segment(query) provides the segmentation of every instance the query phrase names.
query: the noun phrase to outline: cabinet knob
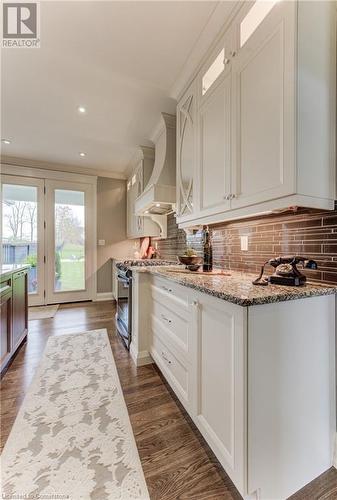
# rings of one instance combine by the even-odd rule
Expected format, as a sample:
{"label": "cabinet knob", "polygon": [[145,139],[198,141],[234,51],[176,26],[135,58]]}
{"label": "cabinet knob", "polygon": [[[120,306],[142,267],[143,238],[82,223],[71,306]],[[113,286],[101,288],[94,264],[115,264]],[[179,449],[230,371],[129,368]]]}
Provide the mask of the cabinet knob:
{"label": "cabinet knob", "polygon": [[229,196],[228,194],[224,196],[225,201],[226,200],[229,200],[230,198],[230,194]]}
{"label": "cabinet knob", "polygon": [[230,63],[230,59],[225,57],[223,61],[224,65],[228,65]]}
{"label": "cabinet knob", "polygon": [[236,55],[236,50],[235,52],[234,50],[230,52],[230,56],[233,57],[237,56]]}

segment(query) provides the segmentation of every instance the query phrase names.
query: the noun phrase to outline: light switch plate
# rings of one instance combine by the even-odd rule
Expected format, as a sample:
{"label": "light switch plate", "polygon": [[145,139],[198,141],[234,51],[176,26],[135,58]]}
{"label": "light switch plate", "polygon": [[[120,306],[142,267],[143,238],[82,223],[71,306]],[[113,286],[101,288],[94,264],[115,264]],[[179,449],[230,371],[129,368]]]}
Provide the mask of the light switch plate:
{"label": "light switch plate", "polygon": [[242,235],[244,236],[240,236],[241,242],[241,251],[248,251],[248,236],[246,235]]}
{"label": "light switch plate", "polygon": [[105,246],[105,240],[103,239],[99,239],[98,241],[98,245],[101,246]]}

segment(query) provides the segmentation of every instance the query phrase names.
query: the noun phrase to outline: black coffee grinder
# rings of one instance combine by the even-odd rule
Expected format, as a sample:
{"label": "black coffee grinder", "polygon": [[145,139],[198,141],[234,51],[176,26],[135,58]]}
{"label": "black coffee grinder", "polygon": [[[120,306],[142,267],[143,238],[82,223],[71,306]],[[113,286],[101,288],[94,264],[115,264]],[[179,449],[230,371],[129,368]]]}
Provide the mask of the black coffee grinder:
{"label": "black coffee grinder", "polygon": [[[317,263],[313,260],[299,256],[285,256],[271,259],[265,262],[261,268],[260,276],[252,282],[255,285],[260,285],[265,286],[269,283],[274,284],[290,286],[300,286],[305,284],[306,280],[306,276],[299,271],[297,264],[301,263],[303,268],[312,269],[317,269]],[[273,274],[267,278],[263,278],[264,269],[267,264],[271,265],[275,270]]]}

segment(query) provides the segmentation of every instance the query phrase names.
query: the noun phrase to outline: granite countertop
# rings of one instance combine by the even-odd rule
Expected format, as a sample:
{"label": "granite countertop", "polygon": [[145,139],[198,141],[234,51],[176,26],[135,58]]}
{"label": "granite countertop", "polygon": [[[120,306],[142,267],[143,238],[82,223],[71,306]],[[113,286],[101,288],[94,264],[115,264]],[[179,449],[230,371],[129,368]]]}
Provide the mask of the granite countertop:
{"label": "granite countertop", "polygon": [[111,258],[115,263],[116,264],[122,263],[127,265],[127,267],[141,267],[141,264],[143,267],[162,266],[168,266],[177,265],[177,261],[173,261],[165,259],[134,259],[136,258],[123,259]]}
{"label": "granite countertop", "polygon": [[309,282],[305,285],[296,287],[279,285],[257,286],[251,283],[257,276],[252,274],[235,271],[224,271],[225,275],[214,275],[212,276],[193,273],[189,274],[172,272],[166,267],[156,267],[133,267],[132,270],[138,272],[145,272],[166,278],[176,283],[233,303],[242,306],[249,306],[272,303],[323,295],[337,294],[337,286],[333,286]]}
{"label": "granite countertop", "polygon": [[1,277],[2,277],[8,274],[12,274],[13,273],[30,267],[30,265],[28,264],[7,264],[1,266]]}

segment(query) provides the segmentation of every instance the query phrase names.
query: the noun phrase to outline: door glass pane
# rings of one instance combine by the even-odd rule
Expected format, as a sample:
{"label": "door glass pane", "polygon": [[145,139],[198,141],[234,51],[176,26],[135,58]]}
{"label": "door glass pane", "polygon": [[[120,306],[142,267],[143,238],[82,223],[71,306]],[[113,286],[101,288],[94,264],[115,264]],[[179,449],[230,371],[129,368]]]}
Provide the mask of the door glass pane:
{"label": "door glass pane", "polygon": [[257,0],[248,13],[242,21],[240,27],[240,46],[242,47],[254,32],[271,10],[274,6],[279,0]]}
{"label": "door glass pane", "polygon": [[54,288],[55,292],[72,291],[85,289],[85,194],[81,191],[74,191],[70,190],[56,189],[55,192],[55,269]]}
{"label": "door glass pane", "polygon": [[28,276],[28,289],[30,294],[34,294],[38,293],[38,277],[37,254],[37,217],[38,205],[37,201],[38,193],[38,188],[34,186],[29,186],[10,184],[3,184],[2,213],[2,259],[4,265],[29,263],[31,265]]}
{"label": "door glass pane", "polygon": [[220,75],[224,70],[224,58],[225,56],[224,49],[222,49],[214,61],[203,76],[202,79],[202,95],[204,95]]}

